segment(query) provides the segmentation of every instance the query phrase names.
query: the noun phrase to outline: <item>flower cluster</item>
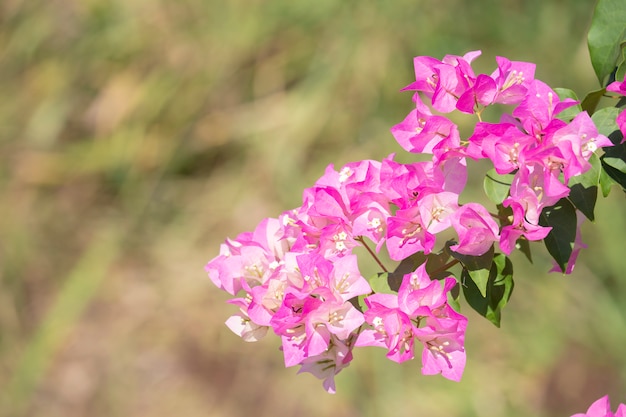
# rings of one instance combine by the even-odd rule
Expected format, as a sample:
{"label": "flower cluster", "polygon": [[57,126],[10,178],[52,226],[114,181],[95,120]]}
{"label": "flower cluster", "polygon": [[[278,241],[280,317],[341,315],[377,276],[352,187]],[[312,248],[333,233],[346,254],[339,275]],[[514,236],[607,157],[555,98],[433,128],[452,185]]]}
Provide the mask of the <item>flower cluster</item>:
{"label": "flower cluster", "polygon": [[[591,168],[589,160],[596,148],[613,145],[608,138],[600,134],[587,112],[581,112],[568,123],[558,118],[560,112],[578,103],[571,99],[560,100],[558,96],[548,85],[534,78],[535,65],[528,63],[511,61],[501,57],[497,57],[497,69],[490,75],[473,73],[471,63],[481,52],[475,51],[462,56],[447,56],[441,61],[428,57],[415,57],[414,62],[416,81],[403,89],[417,92],[412,97],[417,106],[402,122],[391,129],[400,146],[409,152],[433,154],[433,163],[438,164],[451,158],[468,157],[474,159],[489,159],[498,174],[513,174],[509,194],[501,204],[511,209],[510,224],[503,225],[499,235],[499,246],[503,253],[510,254],[519,238],[535,241],[544,239],[551,229],[538,224],[543,208],[550,207],[569,194],[568,182],[573,177],[581,175]],[[494,239],[493,226],[485,208],[473,203],[470,215],[473,235],[468,239],[477,247],[467,248],[462,237],[458,252],[478,256],[489,247],[489,240]],[[446,117],[435,114],[423,99],[429,100],[433,110],[446,114],[455,111],[477,115],[479,120],[472,135],[463,143],[460,138],[458,127]],[[511,114],[504,114],[499,123],[489,123],[481,121],[481,115],[485,108],[495,104],[516,105]],[[573,268],[578,251],[574,250],[565,272],[570,273]],[[583,246],[578,237],[577,246]]]}
{"label": "flower cluster", "polygon": [[608,395],[599,399],[592,404],[588,409],[586,413],[578,413],[570,417],[626,417],[626,404],[620,404],[615,414],[611,410],[610,401]]}
{"label": "flower cluster", "polygon": [[[562,101],[552,89],[534,77],[534,64],[497,59],[497,69],[490,75],[475,75],[470,64],[481,52],[475,51],[462,56],[446,56],[442,61],[429,57],[414,58],[416,81],[403,89],[413,91],[416,108],[391,132],[406,151],[433,155],[430,161],[401,164],[392,155],[381,161],[368,160],[351,163],[336,171],[331,164],[320,179],[303,193],[302,205],[277,217],[263,220],[253,232],[247,232],[222,244],[219,255],[207,264],[206,270],[213,283],[236,298],[230,300],[240,311],[226,321],[229,328],[247,341],[257,341],[270,330],[281,337],[285,366],[298,366],[324,380],[326,391],[335,392],[334,376],[350,363],[354,347],[377,346],[386,349],[388,358],[399,363],[414,358],[416,346],[422,346],[422,372],[459,381],[465,365],[464,338],[468,320],[449,305],[450,293],[460,283],[443,268],[430,277],[424,261],[408,273],[394,273],[400,282],[395,290],[375,292],[359,270],[354,248],[363,247],[387,271],[376,255],[384,248],[393,261],[403,261],[415,254],[435,252],[439,233],[452,230],[457,238],[445,245],[446,250],[461,257],[481,257],[498,245],[502,252],[509,255],[519,240],[542,241],[552,228],[540,224],[541,212],[569,194],[568,181],[592,168],[588,160],[596,149],[612,143],[600,134],[585,111],[569,120],[558,119],[559,113],[577,102],[567,99]],[[499,175],[510,174],[510,188],[500,203],[505,216],[492,214],[479,202],[460,203],[460,196],[467,182],[467,160],[489,159]],[[462,141],[456,124],[443,115],[455,111],[477,115],[478,123],[470,138]],[[482,110],[496,104],[515,106],[499,123],[482,122]],[[565,272],[570,272],[582,243],[578,234]]]}
{"label": "flower cluster", "polygon": [[[359,270],[353,248],[366,245],[366,237],[380,250],[385,241],[393,243],[388,249],[399,259],[403,244],[388,235],[388,223],[392,222],[391,206],[406,207],[416,194],[428,192],[439,198],[431,200],[431,226],[423,231],[430,236],[443,228],[446,215],[435,215],[444,202],[455,200],[447,189],[443,172],[434,174],[430,163],[405,165],[399,164],[388,158],[381,162],[365,161],[349,164],[337,172],[330,166],[314,186],[304,191],[302,207],[284,213],[277,219],[266,219],[251,233],[245,233],[223,244],[219,255],[205,266],[210,278],[220,288],[237,297],[229,301],[239,307],[239,313],[226,321],[230,329],[247,341],[257,341],[271,328],[280,337],[286,366],[302,365],[301,371],[307,371],[323,379],[326,390],[334,393],[334,376],[350,363],[354,346],[375,345],[388,348],[389,358],[399,362],[414,358],[414,340],[420,341],[426,350],[423,356],[424,374],[438,373],[455,380],[460,379],[465,362],[463,343],[467,319],[450,308],[446,295],[456,283],[455,278],[446,278],[443,282],[430,280],[423,267],[405,275],[398,294],[373,294],[370,286]],[[364,314],[351,302],[364,295],[364,304],[369,308]],[[414,253],[424,248],[411,243]],[[407,183],[396,180],[403,177]]]}

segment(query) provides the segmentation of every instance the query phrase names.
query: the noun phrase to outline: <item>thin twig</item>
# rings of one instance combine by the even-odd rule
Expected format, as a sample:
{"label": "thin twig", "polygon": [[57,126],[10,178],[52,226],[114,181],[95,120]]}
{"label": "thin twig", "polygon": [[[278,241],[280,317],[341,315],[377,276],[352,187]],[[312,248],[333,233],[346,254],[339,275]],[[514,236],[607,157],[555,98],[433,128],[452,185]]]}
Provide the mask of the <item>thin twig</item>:
{"label": "thin twig", "polygon": [[360,236],[355,239],[356,240],[360,242],[361,242],[366,249],[378,264],[382,269],[385,273],[389,272],[385,267],[380,260],[367,244],[362,236]]}
{"label": "thin twig", "polygon": [[433,275],[440,272],[444,271],[460,262],[459,260],[455,259],[453,259],[453,260],[444,265],[431,273],[430,275]]}

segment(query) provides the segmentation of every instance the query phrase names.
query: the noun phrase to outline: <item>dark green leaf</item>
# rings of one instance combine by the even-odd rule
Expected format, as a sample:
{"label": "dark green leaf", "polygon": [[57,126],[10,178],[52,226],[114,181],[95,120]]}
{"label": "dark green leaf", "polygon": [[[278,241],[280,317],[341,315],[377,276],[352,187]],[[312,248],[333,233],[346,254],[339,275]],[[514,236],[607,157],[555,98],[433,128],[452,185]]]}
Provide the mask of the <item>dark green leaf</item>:
{"label": "dark green leaf", "polygon": [[567,198],[563,198],[554,205],[543,209],[540,216],[539,225],[553,228],[544,240],[545,246],[563,272],[565,272],[567,264],[571,255],[576,235],[577,223],[576,210],[572,203]]}
{"label": "dark green leaf", "polygon": [[[578,114],[582,111],[580,103],[575,106],[570,107],[564,110],[557,115],[558,119],[569,122]],[[579,100],[575,92],[569,89],[561,88],[554,88],[555,91],[559,97],[562,102],[565,98],[570,98],[574,100],[579,101]]]}
{"label": "dark green leaf", "polygon": [[508,195],[514,175],[512,174],[501,175],[496,172],[494,168],[492,168],[487,173],[484,179],[484,190],[488,197],[496,204],[500,204]]}
{"label": "dark green leaf", "polygon": [[597,198],[598,186],[585,187],[579,183],[577,184],[573,184],[570,188],[570,193],[569,197],[574,206],[584,214],[590,221],[594,221],[594,211]]}
{"label": "dark green leaf", "polygon": [[501,312],[508,302],[512,293],[514,287],[513,274],[513,266],[509,258],[502,254],[497,254],[494,258],[494,264],[496,268],[496,274],[492,285],[489,286],[490,292],[489,291],[490,308],[486,317],[488,319],[498,327],[500,326]]}
{"label": "dark green leaf", "polygon": [[613,168],[624,174],[626,174],[626,161],[624,158],[614,157],[609,157],[605,156],[603,159],[605,163],[612,167]]}
{"label": "dark green leaf", "polygon": [[581,175],[570,178],[569,182],[570,192],[569,198],[576,208],[582,212],[589,220],[594,221],[594,211],[597,198],[598,186],[602,169],[600,159],[593,153],[589,160],[591,167],[588,171]]}
{"label": "dark green leaf", "polygon": [[626,190],[626,143],[620,143],[623,137],[620,131],[616,131],[608,137],[614,142],[612,143],[618,143],[614,146],[602,148],[606,153],[601,157],[602,167],[608,176]]}
{"label": "dark green leaf", "polygon": [[603,168],[610,178],[617,183],[623,188],[624,192],[626,192],[626,174],[623,173],[609,165],[605,163],[604,158],[601,158]]}
{"label": "dark green leaf", "polygon": [[501,316],[501,312],[510,298],[514,285],[512,276],[513,272],[512,265],[509,259],[504,254],[496,254],[493,259],[492,265],[489,271],[486,294],[482,294],[480,290],[469,274],[465,269],[462,273],[463,293],[468,303],[471,307],[498,327],[500,326]]}
{"label": "dark green leaf", "polygon": [[484,297],[476,284],[471,278],[468,271],[464,269],[461,274],[461,281],[463,288],[463,293],[466,300],[471,307],[482,316],[485,317],[487,313],[488,307],[488,300],[485,294]]}
{"label": "dark green leaf", "polygon": [[489,278],[489,271],[491,267],[494,255],[494,248],[493,244],[486,253],[480,256],[473,256],[461,254],[453,251],[447,245],[446,248],[452,257],[460,261],[463,265],[463,269],[466,274],[477,286],[482,296],[486,295],[487,282]]}
{"label": "dark green leaf", "polygon": [[603,96],[606,91],[604,87],[602,89],[590,92],[584,98],[581,103],[581,110],[586,111],[589,115],[593,115],[598,104],[600,100]]}
{"label": "dark green leaf", "polygon": [[402,282],[404,275],[414,272],[418,267],[426,262],[426,271],[432,280],[441,279],[452,275],[446,270],[445,266],[450,256],[449,254],[444,251],[437,253],[431,253],[425,256],[423,252],[416,253],[402,260],[393,272],[388,274],[388,282],[389,286],[392,290],[397,292]]}
{"label": "dark green leaf", "polygon": [[599,0],[595,8],[590,29],[588,33],[588,46],[593,67],[601,86],[606,86],[609,76],[620,63],[622,43],[626,38],[626,3],[622,0]]}
{"label": "dark green leaf", "polygon": [[445,249],[453,258],[458,260],[462,263],[464,267],[471,270],[488,269],[490,268],[494,255],[494,246],[492,245],[486,253],[482,255],[478,256],[467,255],[458,253],[451,250],[450,247],[455,243],[451,242],[447,242]]}
{"label": "dark green leaf", "polygon": [[[613,145],[613,146],[617,146],[621,144],[624,138],[623,134],[620,130],[616,130],[611,133],[608,136]],[[604,147],[603,149],[607,148],[608,147]]]}
{"label": "dark green leaf", "polygon": [[426,255],[422,252],[418,252],[401,261],[400,263],[393,272],[389,274],[388,279],[389,285],[392,290],[398,291],[403,279],[404,275],[414,272],[418,267],[426,261]]}
{"label": "dark green leaf", "polygon": [[354,307],[362,313],[363,313],[368,310],[368,308],[364,300],[369,295],[367,294],[363,295],[359,295],[358,297],[354,297],[348,301],[354,306]]}
{"label": "dark green leaf", "polygon": [[526,256],[530,263],[533,263],[532,258],[530,247],[530,242],[526,239],[518,239],[516,242],[516,247]]}
{"label": "dark green leaf", "polygon": [[489,279],[490,269],[485,269],[471,270],[464,267],[465,276],[470,278],[471,280],[476,286],[480,292],[483,297],[486,297],[487,293],[487,286]]}
{"label": "dark green leaf", "polygon": [[513,212],[511,207],[506,207],[501,204],[497,204],[498,214],[498,219],[502,227],[513,224],[512,223],[513,217]]}

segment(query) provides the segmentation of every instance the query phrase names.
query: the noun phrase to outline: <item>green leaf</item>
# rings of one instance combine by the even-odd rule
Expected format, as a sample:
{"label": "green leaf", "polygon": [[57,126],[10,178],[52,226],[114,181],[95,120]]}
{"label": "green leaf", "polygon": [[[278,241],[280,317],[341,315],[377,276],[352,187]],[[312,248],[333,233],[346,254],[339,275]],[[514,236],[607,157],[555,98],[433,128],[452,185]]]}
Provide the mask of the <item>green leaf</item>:
{"label": "green leaf", "polygon": [[626,193],[626,175],[613,167],[605,163],[604,158],[601,158],[602,165],[604,170],[612,180],[619,184]]}
{"label": "green leaf", "polygon": [[607,136],[611,135],[614,131],[619,130],[619,128],[616,122],[616,119],[619,113],[619,109],[612,107],[607,107],[599,110],[591,116],[593,122],[601,135]]}
{"label": "green leaf", "polygon": [[625,42],[622,42],[621,47],[621,55],[619,59],[618,60],[618,66],[614,78],[617,80],[624,80],[624,78],[626,74],[626,47]]}
{"label": "green leaf", "polygon": [[461,310],[461,306],[459,301],[460,297],[460,284],[457,282],[455,286],[452,288],[448,294],[448,303],[455,311],[460,312]]}
{"label": "green leaf", "polygon": [[588,93],[582,101],[581,104],[581,110],[586,111],[589,115],[593,115],[598,104],[600,100],[606,92],[605,88],[601,88],[601,89]]}
{"label": "green leaf", "polygon": [[459,260],[463,265],[465,267],[471,270],[485,269],[489,269],[491,265],[494,255],[494,246],[492,245],[486,253],[482,255],[478,256],[467,255],[452,251],[449,247],[455,244],[453,241],[446,242],[445,251],[451,256],[455,259]]}
{"label": "green leaf", "polygon": [[563,198],[554,205],[543,209],[539,221],[540,225],[546,227],[552,227],[551,231],[544,239],[544,243],[548,251],[564,273],[572,252],[576,235],[577,223],[576,210],[572,203],[566,198]]}
{"label": "green leaf", "polygon": [[[566,122],[570,122],[574,117],[582,111],[581,105],[580,103],[575,106],[573,106],[564,110],[558,114],[557,118]],[[562,102],[565,98],[570,98],[579,101],[579,100],[575,92],[569,89],[561,88],[554,88],[555,91],[559,97]]]}
{"label": "green leaf", "polygon": [[469,272],[465,270],[462,272],[463,292],[467,302],[473,309],[500,328],[501,312],[508,302],[514,287],[513,278],[513,271],[512,264],[508,258],[502,254],[498,254],[494,256],[489,273],[485,294],[482,294],[475,282],[470,277]]}
{"label": "green leaf", "polygon": [[527,258],[531,264],[533,263],[532,258],[530,247],[530,243],[527,239],[523,238],[525,239],[518,239],[516,242],[516,248],[520,250]]}
{"label": "green leaf", "polygon": [[601,158],[602,168],[610,178],[619,184],[626,192],[626,143],[620,143],[623,137],[619,129],[608,137],[617,145],[603,148],[605,153]]}
{"label": "green leaf", "polygon": [[402,282],[404,275],[414,272],[422,264],[426,263],[426,271],[432,280],[438,279],[442,279],[451,275],[444,267],[450,257],[450,255],[444,251],[437,253],[431,253],[425,256],[423,252],[418,252],[402,260],[393,272],[388,274],[387,280],[391,290],[397,292]]}
{"label": "green leaf", "polygon": [[464,269],[465,276],[470,278],[471,280],[476,286],[483,297],[486,297],[487,293],[487,286],[489,279],[490,269],[484,269],[472,270],[465,268]]}
{"label": "green leaf", "polygon": [[485,254],[478,256],[473,256],[461,254],[453,251],[449,248],[451,242],[447,242],[446,249],[452,257],[460,261],[463,265],[463,270],[466,274],[476,285],[482,296],[486,295],[487,282],[489,278],[489,273],[492,263],[494,255],[494,248],[493,244]]}
{"label": "green leaf", "polygon": [[622,173],[626,174],[626,161],[624,158],[614,157],[609,157],[605,156],[603,159],[606,164],[617,170]]}
{"label": "green leaf", "polygon": [[489,286],[490,291],[489,295],[490,303],[490,308],[486,317],[488,319],[498,327],[499,327],[501,318],[501,312],[508,302],[512,293],[514,287],[513,274],[513,266],[509,258],[503,254],[499,254],[494,257],[494,264],[496,268],[496,274],[492,285]]}
{"label": "green leaf", "polygon": [[590,221],[594,221],[594,211],[597,198],[598,187],[596,186],[584,187],[581,183],[571,185],[569,198],[576,208],[582,212]]}
{"label": "green leaf", "polygon": [[497,204],[498,215],[498,219],[502,227],[513,224],[512,223],[513,217],[513,211],[511,207],[510,206],[506,207],[501,204]]}
{"label": "green leaf", "polygon": [[370,294],[366,294],[362,295],[357,296],[359,297],[354,297],[349,300],[349,301],[356,309],[362,313],[363,313],[368,310],[368,308],[365,302],[365,298]]}
{"label": "green leaf", "polygon": [[496,204],[501,204],[508,195],[514,175],[512,174],[501,175],[496,172],[494,168],[492,168],[487,173],[484,179],[484,190],[488,197]]}
{"label": "green leaf", "polygon": [[594,211],[597,198],[598,186],[602,169],[600,159],[593,153],[589,160],[591,167],[588,171],[581,175],[570,178],[569,182],[570,192],[569,198],[576,208],[582,212],[589,220],[594,221]]}
{"label": "green leaf", "polygon": [[602,167],[600,175],[599,182],[599,183],[602,193],[605,198],[609,195],[611,187],[615,182],[607,172],[603,164]]}
{"label": "green leaf", "polygon": [[389,284],[388,273],[378,273],[369,279],[369,283],[374,293],[393,294],[397,292],[392,289]]}
{"label": "green leaf", "polygon": [[590,29],[588,33],[588,43],[589,51],[593,67],[601,86],[606,86],[610,75],[621,63],[620,59],[622,52],[622,43],[626,38],[626,3],[622,0],[599,0],[595,8]]}

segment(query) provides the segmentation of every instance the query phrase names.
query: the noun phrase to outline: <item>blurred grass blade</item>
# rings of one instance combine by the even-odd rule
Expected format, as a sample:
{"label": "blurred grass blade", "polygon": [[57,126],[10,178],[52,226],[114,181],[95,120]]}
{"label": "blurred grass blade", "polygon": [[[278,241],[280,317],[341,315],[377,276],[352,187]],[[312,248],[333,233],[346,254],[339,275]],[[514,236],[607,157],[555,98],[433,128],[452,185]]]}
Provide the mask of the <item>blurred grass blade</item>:
{"label": "blurred grass blade", "polygon": [[21,415],[25,410],[33,393],[48,369],[55,355],[87,306],[90,304],[110,266],[118,254],[120,245],[117,233],[112,228],[105,228],[93,241],[80,258],[76,265],[66,278],[62,287],[40,326],[26,347],[3,394],[2,403],[11,405],[13,415]]}

